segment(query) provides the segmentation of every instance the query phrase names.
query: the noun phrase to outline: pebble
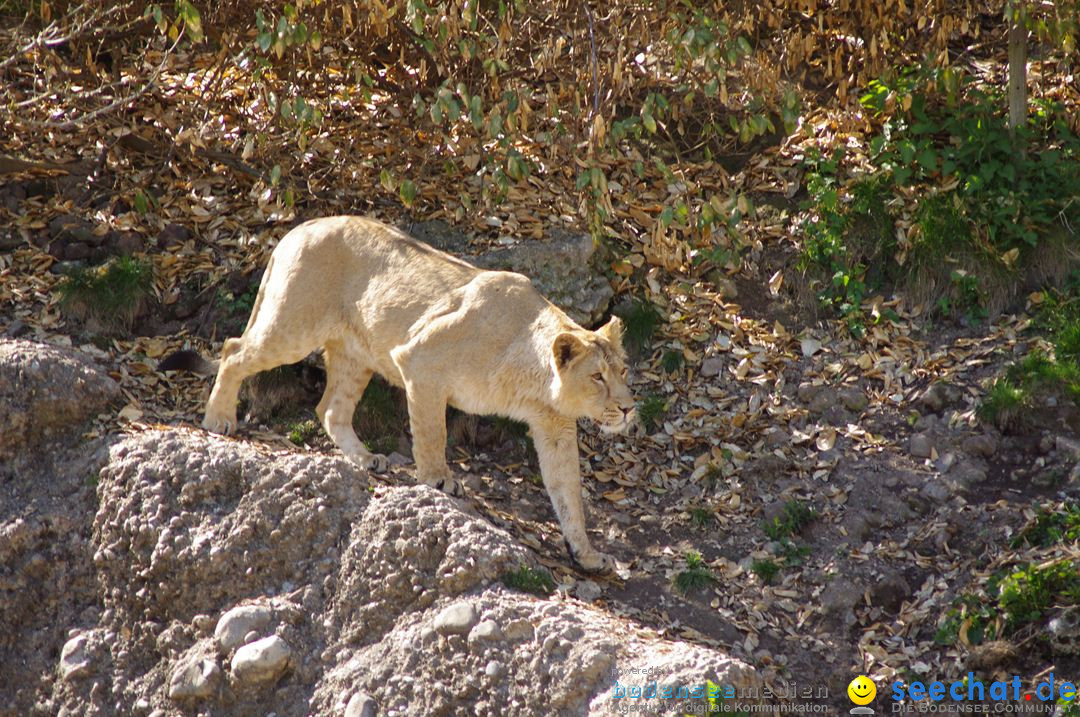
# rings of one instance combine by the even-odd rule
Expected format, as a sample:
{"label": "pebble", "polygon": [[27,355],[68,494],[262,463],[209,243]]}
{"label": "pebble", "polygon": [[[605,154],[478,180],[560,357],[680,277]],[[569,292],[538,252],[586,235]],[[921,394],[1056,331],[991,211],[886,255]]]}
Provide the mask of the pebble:
{"label": "pebble", "polygon": [[470,602],[460,602],[447,607],[434,619],[434,629],[441,635],[466,635],[479,620],[475,609]]}
{"label": "pebble", "polygon": [[390,466],[405,466],[411,464],[412,460],[400,453],[395,451],[386,456]]}
{"label": "pebble", "polygon": [[575,594],[577,598],[585,602],[592,602],[600,597],[602,593],[601,587],[595,582],[587,580],[579,581],[575,588]]}
{"label": "pebble", "polygon": [[839,397],[844,406],[849,410],[859,413],[866,409],[868,405],[868,400],[865,394],[860,390],[856,388],[848,388],[839,393]]}
{"label": "pebble", "polygon": [[1055,436],[1055,447],[1058,452],[1074,460],[1080,459],[1080,441],[1064,436]]}
{"label": "pebble", "polygon": [[238,649],[231,662],[231,668],[235,677],[242,682],[251,684],[273,680],[287,668],[291,657],[291,648],[280,636],[273,635],[242,646]]}
{"label": "pebble", "polygon": [[982,434],[968,437],[962,442],[961,447],[964,452],[970,455],[978,457],[990,457],[996,453],[997,449],[997,442],[995,438],[988,434]]}
{"label": "pebble", "polygon": [[511,621],[504,629],[504,634],[505,638],[511,641],[531,641],[534,637],[534,628],[530,621],[522,619]]}
{"label": "pebble", "polygon": [[701,375],[706,378],[718,376],[722,371],[725,363],[725,359],[718,356],[707,357],[702,363],[700,370]]}
{"label": "pebble", "polygon": [[227,653],[248,641],[247,636],[253,632],[257,634],[269,624],[273,613],[269,608],[259,605],[243,605],[231,609],[221,616],[214,631],[214,636],[222,653]]}
{"label": "pebble", "polygon": [[471,643],[478,641],[496,641],[502,638],[502,632],[498,624],[493,620],[488,619],[480,622],[469,633],[468,641]]}
{"label": "pebble", "polygon": [[951,495],[949,487],[943,480],[937,479],[931,479],[926,482],[921,491],[926,498],[933,502],[942,503],[948,500]]}
{"label": "pebble", "polygon": [[353,694],[349,700],[345,709],[344,717],[376,717],[378,705],[374,698],[367,694],[360,692]]}
{"label": "pebble", "polygon": [[497,678],[501,676],[503,672],[503,665],[498,661],[492,660],[485,666],[485,673],[488,677]]}
{"label": "pebble", "polygon": [[919,458],[930,458],[934,448],[932,438],[928,435],[924,433],[918,433],[911,436],[909,447],[910,454],[914,457]]}
{"label": "pebble", "polygon": [[168,690],[168,698],[176,700],[191,698],[203,698],[211,696],[216,692],[221,676],[221,670],[216,661],[203,657],[195,657],[182,660],[177,666],[172,675]]}
{"label": "pebble", "polygon": [[799,400],[804,403],[808,403],[826,387],[822,385],[817,385],[807,382],[802,382],[797,388],[797,396]]}
{"label": "pebble", "polygon": [[79,634],[67,641],[62,648],[60,664],[61,675],[63,679],[70,681],[86,676],[91,672],[91,660],[87,651],[89,640],[85,634]]}

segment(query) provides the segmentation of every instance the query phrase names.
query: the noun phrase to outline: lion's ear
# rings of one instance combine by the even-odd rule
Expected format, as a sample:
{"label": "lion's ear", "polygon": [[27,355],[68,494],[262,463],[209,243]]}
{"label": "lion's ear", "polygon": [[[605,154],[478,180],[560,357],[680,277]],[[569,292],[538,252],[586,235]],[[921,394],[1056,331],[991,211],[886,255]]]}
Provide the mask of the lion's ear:
{"label": "lion's ear", "polygon": [[552,349],[555,359],[557,368],[561,370],[565,368],[585,352],[586,348],[585,344],[578,337],[571,333],[564,332],[558,335],[553,342]]}
{"label": "lion's ear", "polygon": [[609,322],[595,332],[616,346],[621,346],[623,334],[623,322],[618,316],[612,316]]}

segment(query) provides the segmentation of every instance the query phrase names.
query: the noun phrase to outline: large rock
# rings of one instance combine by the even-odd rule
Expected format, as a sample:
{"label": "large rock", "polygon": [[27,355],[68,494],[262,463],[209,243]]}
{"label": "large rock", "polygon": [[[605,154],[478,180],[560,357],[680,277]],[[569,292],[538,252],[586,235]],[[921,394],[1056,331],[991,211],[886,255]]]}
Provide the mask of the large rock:
{"label": "large rock", "polygon": [[121,396],[119,386],[102,370],[93,365],[85,356],[77,352],[31,341],[0,338],[0,462],[13,457],[17,452],[29,450],[59,438],[105,410]]}
{"label": "large rock", "polygon": [[495,249],[473,256],[468,256],[469,240],[464,234],[447,223],[438,220],[410,224],[401,228],[416,238],[444,251],[459,255],[480,268],[514,271],[528,276],[539,291],[581,325],[591,327],[599,323],[607,311],[614,292],[604,274],[597,244],[589,235],[556,230],[544,239],[525,240],[517,245]]}
{"label": "large rock", "polygon": [[597,265],[596,242],[589,235],[560,233],[546,241],[525,241],[515,246],[493,250],[472,258],[475,264],[484,268],[515,271],[528,276],[539,291],[581,325],[591,327],[601,321],[614,295],[613,289]]}
{"label": "large rock", "polygon": [[[607,715],[618,707],[611,688],[635,684],[627,670],[648,668],[673,683],[702,684],[707,679],[745,689],[760,685],[753,669],[713,649],[649,637],[630,623],[572,600],[541,598],[507,589],[498,577],[522,565],[537,567],[535,556],[506,532],[470,511],[467,503],[422,485],[371,489],[368,476],[341,457],[284,453],[192,430],[144,430],[114,443],[100,472],[89,552],[95,593],[80,608],[48,615],[64,629],[100,636],[101,651],[75,644],[67,657],[75,668],[70,679],[62,680],[55,661],[63,641],[54,644],[50,666],[26,663],[42,675],[42,688],[24,693],[0,683],[0,700],[20,714],[144,714],[150,706],[171,713],[181,708],[244,717],[275,713],[281,717],[351,712],[384,714]],[[13,666],[27,662],[18,645],[22,632],[0,657]],[[221,638],[232,647],[242,631],[225,679],[219,656]]]}

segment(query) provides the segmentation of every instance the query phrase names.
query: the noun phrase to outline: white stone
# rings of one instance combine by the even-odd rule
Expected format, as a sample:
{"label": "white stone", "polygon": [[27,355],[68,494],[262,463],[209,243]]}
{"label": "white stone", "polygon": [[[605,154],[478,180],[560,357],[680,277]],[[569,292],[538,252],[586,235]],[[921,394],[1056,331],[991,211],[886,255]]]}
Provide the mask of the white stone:
{"label": "white stone", "polygon": [[377,703],[371,696],[361,692],[357,692],[351,697],[345,709],[344,717],[376,717],[377,711]]}
{"label": "white stone", "polygon": [[467,634],[473,626],[477,623],[478,619],[475,608],[468,602],[460,602],[447,607],[435,618],[434,629],[441,635],[450,635],[454,634],[461,635]]}
{"label": "white stone", "polygon": [[237,679],[245,683],[256,683],[269,681],[277,678],[288,666],[291,656],[291,648],[281,637],[274,635],[242,646],[236,652],[231,661],[231,669]]}
{"label": "white stone", "polygon": [[478,641],[496,641],[502,639],[502,632],[498,624],[493,620],[488,619],[480,622],[473,628],[469,634],[468,641],[471,643]]}
{"label": "white stone", "polygon": [[91,670],[91,660],[87,650],[89,639],[85,634],[79,634],[67,641],[62,648],[60,666],[62,679],[73,680],[89,674]]}
{"label": "white stone", "polygon": [[258,633],[268,625],[272,616],[271,610],[265,606],[255,605],[245,605],[233,608],[222,615],[218,622],[214,632],[215,639],[222,653],[227,653],[239,646],[245,644],[247,635],[252,632]]}

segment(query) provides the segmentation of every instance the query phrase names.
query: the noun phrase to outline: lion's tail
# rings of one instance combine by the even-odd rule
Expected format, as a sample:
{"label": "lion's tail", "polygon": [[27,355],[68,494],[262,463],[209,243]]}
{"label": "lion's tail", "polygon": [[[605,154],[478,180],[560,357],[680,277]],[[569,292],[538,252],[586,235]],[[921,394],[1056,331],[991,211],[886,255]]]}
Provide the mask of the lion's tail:
{"label": "lion's tail", "polygon": [[168,355],[159,362],[157,367],[159,371],[172,371],[179,370],[190,371],[202,375],[215,375],[218,369],[218,362],[209,360],[197,352],[190,350],[181,350]]}

